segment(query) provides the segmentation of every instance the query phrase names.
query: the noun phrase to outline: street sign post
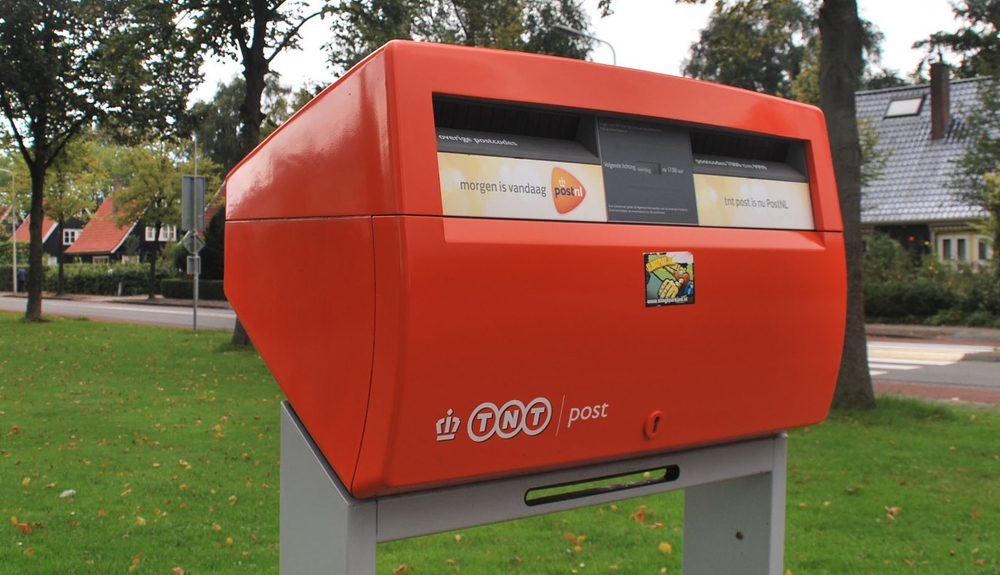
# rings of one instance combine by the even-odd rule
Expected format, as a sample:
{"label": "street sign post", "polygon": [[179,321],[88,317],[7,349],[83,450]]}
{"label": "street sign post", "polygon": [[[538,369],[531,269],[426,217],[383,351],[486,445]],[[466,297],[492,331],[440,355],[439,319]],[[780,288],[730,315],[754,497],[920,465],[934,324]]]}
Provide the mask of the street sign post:
{"label": "street sign post", "polygon": [[198,254],[205,245],[205,242],[193,231],[188,231],[183,238],[181,243],[192,255],[187,258],[187,273],[193,276],[193,330],[197,332],[197,310],[199,295],[199,278],[201,267],[200,257]]}

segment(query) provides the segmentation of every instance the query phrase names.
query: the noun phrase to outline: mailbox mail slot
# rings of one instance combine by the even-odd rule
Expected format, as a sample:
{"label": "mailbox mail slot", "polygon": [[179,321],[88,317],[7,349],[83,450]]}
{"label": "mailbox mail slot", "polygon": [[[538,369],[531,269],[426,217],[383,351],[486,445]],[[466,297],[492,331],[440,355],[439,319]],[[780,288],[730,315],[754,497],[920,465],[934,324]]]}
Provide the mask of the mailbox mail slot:
{"label": "mailbox mail slot", "polygon": [[566,59],[441,45],[392,42],[370,56],[309,103],[234,169],[227,179],[226,291],[236,311],[299,417],[352,494],[364,497],[572,466],[766,435],[824,419],[836,380],[843,334],[846,287],[842,229],[824,117],[815,107],[703,82]]}

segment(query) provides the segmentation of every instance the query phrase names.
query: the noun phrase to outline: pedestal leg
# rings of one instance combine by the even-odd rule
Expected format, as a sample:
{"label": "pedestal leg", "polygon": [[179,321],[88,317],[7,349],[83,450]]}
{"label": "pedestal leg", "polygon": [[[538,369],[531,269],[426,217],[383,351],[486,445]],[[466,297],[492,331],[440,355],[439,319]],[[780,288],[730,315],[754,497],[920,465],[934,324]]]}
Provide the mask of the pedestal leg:
{"label": "pedestal leg", "polygon": [[783,566],[785,492],[787,456],[787,436],[774,439],[774,462],[771,472],[735,478],[698,486],[689,487],[685,490],[683,575],[781,575]]}
{"label": "pedestal leg", "polygon": [[317,457],[318,451],[309,436],[290,412],[287,404],[282,404],[280,526],[280,574],[285,575],[374,575],[376,570],[376,500],[355,500],[346,490],[326,461]]}

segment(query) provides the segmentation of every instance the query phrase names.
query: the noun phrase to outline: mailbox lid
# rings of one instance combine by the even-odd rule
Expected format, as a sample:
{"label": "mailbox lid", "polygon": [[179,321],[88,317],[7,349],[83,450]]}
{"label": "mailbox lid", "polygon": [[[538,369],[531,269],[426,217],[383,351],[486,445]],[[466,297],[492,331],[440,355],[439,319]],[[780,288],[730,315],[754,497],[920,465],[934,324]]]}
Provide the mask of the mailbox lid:
{"label": "mailbox lid", "polygon": [[[837,231],[842,229],[824,117],[817,108],[748,91],[689,79],[562,58],[486,49],[400,41],[392,41],[372,54],[305,106],[238,165],[227,178],[227,220],[305,217],[334,217],[360,215],[443,215],[438,162],[438,136],[435,115],[435,97],[443,96],[586,113],[644,118],[799,141],[805,148],[816,230]],[[269,191],[280,186],[281,195]]]}
{"label": "mailbox lid", "polygon": [[[378,296],[375,359],[368,423],[351,489],[357,497],[573,465],[707,443],[725,442],[818,422],[827,414],[838,370],[843,333],[846,286],[842,236],[836,233],[417,217],[374,217]],[[646,306],[646,253],[693,255],[694,299],[690,304]],[[491,411],[497,419],[513,409],[532,419],[538,407],[539,419],[508,430],[478,427],[478,416]],[[647,418],[657,410],[664,414],[660,431],[651,439],[642,434]]]}

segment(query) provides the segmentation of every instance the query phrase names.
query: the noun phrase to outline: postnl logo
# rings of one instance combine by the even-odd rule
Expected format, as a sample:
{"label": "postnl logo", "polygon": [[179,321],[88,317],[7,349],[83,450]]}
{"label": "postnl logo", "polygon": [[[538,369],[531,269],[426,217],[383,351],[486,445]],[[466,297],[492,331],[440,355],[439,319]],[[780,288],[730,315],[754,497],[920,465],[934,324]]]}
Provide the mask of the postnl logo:
{"label": "postnl logo", "polygon": [[552,417],[552,406],[546,398],[539,397],[526,404],[516,400],[508,401],[499,407],[491,402],[484,402],[474,409],[468,420],[467,431],[470,438],[477,443],[486,441],[495,435],[502,439],[509,439],[521,433],[530,436],[538,435],[546,429]]}
{"label": "postnl logo", "polygon": [[552,182],[553,198],[556,209],[558,213],[563,214],[570,212],[582,203],[586,196],[586,190],[580,181],[566,170],[558,167],[554,167],[552,173]]}

